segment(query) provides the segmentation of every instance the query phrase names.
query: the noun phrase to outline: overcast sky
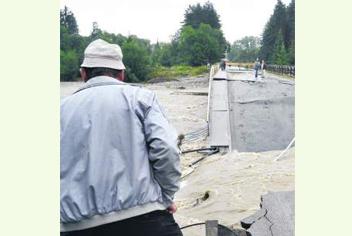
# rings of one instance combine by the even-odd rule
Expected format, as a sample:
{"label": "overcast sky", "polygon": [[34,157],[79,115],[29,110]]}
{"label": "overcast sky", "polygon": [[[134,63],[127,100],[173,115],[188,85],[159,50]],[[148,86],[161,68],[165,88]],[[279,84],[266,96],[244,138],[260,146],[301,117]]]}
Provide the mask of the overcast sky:
{"label": "overcast sky", "polygon": [[[208,0],[61,0],[60,5],[61,10],[66,5],[74,14],[78,24],[80,34],[86,36],[90,34],[92,30],[92,24],[95,20],[101,29],[111,33],[120,33],[126,36],[130,34],[136,35],[141,38],[149,39],[153,44],[157,41],[162,42],[170,42],[170,36],[174,34],[181,26],[184,16],[185,11],[190,4],[204,3]],[[223,30],[226,40],[231,43],[245,36],[260,36],[267,21],[272,13],[277,0],[213,0],[212,2],[221,20]],[[281,0],[284,4],[288,5],[291,0]]]}

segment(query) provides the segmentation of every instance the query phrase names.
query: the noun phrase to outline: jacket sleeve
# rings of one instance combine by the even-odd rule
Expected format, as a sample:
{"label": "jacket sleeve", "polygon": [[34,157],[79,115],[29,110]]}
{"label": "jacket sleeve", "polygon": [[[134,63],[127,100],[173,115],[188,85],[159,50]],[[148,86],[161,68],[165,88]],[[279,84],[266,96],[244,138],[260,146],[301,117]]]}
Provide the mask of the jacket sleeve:
{"label": "jacket sleeve", "polygon": [[153,96],[153,100],[151,105],[146,114],[144,121],[145,136],[149,152],[149,159],[151,164],[154,177],[162,189],[163,200],[166,206],[170,206],[173,201],[174,195],[179,188],[179,182],[181,174],[180,167],[180,161],[179,150],[177,146],[177,136],[175,131],[166,118],[155,96]]}

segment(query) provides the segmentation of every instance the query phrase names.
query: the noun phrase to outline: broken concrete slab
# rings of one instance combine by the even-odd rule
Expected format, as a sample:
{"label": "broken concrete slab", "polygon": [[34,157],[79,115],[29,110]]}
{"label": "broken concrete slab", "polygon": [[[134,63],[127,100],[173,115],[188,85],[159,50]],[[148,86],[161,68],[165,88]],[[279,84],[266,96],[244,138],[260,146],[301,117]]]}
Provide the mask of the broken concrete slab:
{"label": "broken concrete slab", "polygon": [[294,191],[287,191],[285,192],[270,192],[267,194],[262,196],[261,203],[261,209],[257,212],[251,216],[244,219],[241,222],[242,227],[246,229],[253,236],[294,236],[294,219],[295,215],[294,210]]}
{"label": "broken concrete slab", "polygon": [[241,221],[241,225],[244,229],[248,229],[254,222],[263,217],[264,217],[267,212],[267,210],[262,208],[254,214],[246,218]]}

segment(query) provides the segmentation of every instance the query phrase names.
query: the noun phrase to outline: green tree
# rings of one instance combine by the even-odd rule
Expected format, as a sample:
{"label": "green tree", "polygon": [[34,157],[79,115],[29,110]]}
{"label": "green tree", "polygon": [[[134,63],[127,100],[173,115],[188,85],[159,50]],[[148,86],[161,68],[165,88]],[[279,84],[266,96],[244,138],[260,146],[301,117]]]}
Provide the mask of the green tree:
{"label": "green tree", "polygon": [[199,4],[199,3],[195,5],[189,5],[189,6],[185,13],[184,18],[184,26],[193,26],[191,27],[196,28],[200,27],[201,23],[207,24],[211,26],[212,28],[219,29],[221,28],[221,24],[219,18],[219,16],[214,8],[212,3],[208,2],[207,2],[203,5]]}
{"label": "green tree", "polygon": [[288,51],[288,63],[291,64],[295,64],[295,0],[292,0],[290,4],[288,5],[287,10],[287,35],[289,48]]}
{"label": "green tree", "polygon": [[143,42],[143,40],[140,40],[134,36],[130,36],[127,40],[122,46],[122,50],[124,54],[123,60],[126,67],[127,82],[135,82],[147,80],[149,78],[149,74],[151,70],[151,61],[150,54],[147,47]]}
{"label": "green tree", "polygon": [[174,62],[176,61],[177,55],[175,55],[175,51],[172,44],[166,44],[162,47],[161,52],[160,59],[160,63],[162,66],[166,66],[169,67],[177,63]]}
{"label": "green tree", "polygon": [[92,34],[96,36],[90,36],[92,41],[99,38],[100,39],[102,39],[108,42],[113,44],[117,44],[120,46],[122,46],[126,41],[127,39],[128,38],[120,34],[117,34],[109,33],[105,31],[103,31],[98,28],[99,29],[94,31],[97,33]]}
{"label": "green tree", "polygon": [[65,6],[64,9],[60,10],[60,25],[64,26],[69,34],[78,34],[78,26],[75,18],[73,13]]}
{"label": "green tree", "polygon": [[265,60],[271,62],[270,59],[272,56],[274,52],[275,48],[275,43],[277,40],[278,35],[280,30],[282,34],[285,47],[288,47],[289,43],[287,37],[287,19],[286,8],[284,4],[283,4],[281,0],[278,0],[276,6],[275,6],[273,15],[270,18],[265,27],[262,37],[262,46],[260,52],[260,56]]}
{"label": "green tree", "polygon": [[259,56],[260,44],[260,38],[258,37],[250,36],[246,36],[241,39],[234,42],[230,49],[230,51],[228,55],[229,59],[229,60],[239,62],[252,62]]}
{"label": "green tree", "polygon": [[97,39],[101,38],[102,34],[103,34],[103,32],[99,27],[97,22],[93,22],[92,25],[92,31],[90,35],[90,37],[92,41]]}
{"label": "green tree", "polygon": [[161,64],[161,60],[163,53],[163,49],[164,51],[165,44],[157,42],[155,45],[152,45],[152,51],[151,58],[153,67]]}
{"label": "green tree", "polygon": [[[182,28],[181,27],[172,37],[170,47],[167,48],[168,52],[169,53],[171,58],[169,59],[172,65],[178,65],[184,63],[181,57],[182,52],[180,50],[180,40]],[[165,54],[163,54],[163,57],[165,57]]]}
{"label": "green tree", "polygon": [[213,28],[209,25],[201,23],[198,29],[196,29],[190,26],[186,26],[182,29],[179,41],[179,46],[180,56],[183,62],[190,65],[195,66],[204,65],[208,63],[208,62],[213,63],[220,60],[223,56],[226,46],[226,42],[221,31]]}
{"label": "green tree", "polygon": [[86,45],[85,39],[78,34],[78,26],[75,18],[73,13],[65,6],[64,9],[60,10],[60,79],[64,81],[70,81],[74,80],[78,77],[78,73],[79,63],[83,57],[83,51]]}
{"label": "green tree", "polygon": [[288,63],[292,65],[296,64],[295,63],[295,41],[293,38],[293,41],[292,41],[290,46],[288,50]]}
{"label": "green tree", "polygon": [[278,35],[277,39],[275,43],[275,46],[273,54],[272,59],[271,58],[272,63],[279,65],[286,65],[288,62],[288,55],[286,51],[284,42],[282,32],[281,34],[281,30]]}
{"label": "green tree", "polygon": [[78,57],[76,52],[72,50],[66,51],[62,51],[61,49],[60,54],[60,76],[61,80],[66,81],[74,81],[79,75],[78,71],[79,65]]}

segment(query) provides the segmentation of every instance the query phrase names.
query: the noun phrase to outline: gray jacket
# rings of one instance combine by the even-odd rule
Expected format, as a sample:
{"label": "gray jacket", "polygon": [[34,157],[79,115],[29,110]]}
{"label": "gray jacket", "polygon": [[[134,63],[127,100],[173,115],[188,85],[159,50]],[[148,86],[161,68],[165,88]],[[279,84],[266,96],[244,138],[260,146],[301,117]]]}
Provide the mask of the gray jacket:
{"label": "gray jacket", "polygon": [[106,76],[99,76],[89,80],[86,84],[86,88],[62,100],[61,104],[60,163],[60,211],[61,231],[80,230],[132,217],[156,210],[166,209],[172,202],[175,193],[179,187],[180,172],[179,163],[179,151],[177,147],[176,132],[169,124],[153,92],[134,86],[130,85]]}

